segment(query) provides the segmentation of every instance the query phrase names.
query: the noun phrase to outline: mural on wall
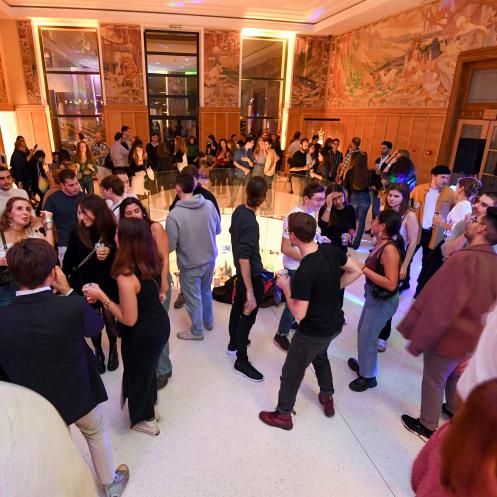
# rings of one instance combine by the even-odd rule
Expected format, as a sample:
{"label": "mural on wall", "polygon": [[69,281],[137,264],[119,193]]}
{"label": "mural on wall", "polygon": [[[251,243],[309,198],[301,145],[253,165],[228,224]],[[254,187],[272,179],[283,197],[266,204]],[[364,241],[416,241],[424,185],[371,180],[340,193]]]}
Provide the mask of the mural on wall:
{"label": "mural on wall", "polygon": [[240,31],[210,31],[206,30],[204,33],[204,107],[239,107],[239,102],[240,39]]}
{"label": "mural on wall", "polygon": [[292,90],[292,99],[291,103],[292,107],[323,107],[326,96],[326,91],[328,75],[328,68],[331,43],[331,37],[321,37],[297,35],[295,45]]}
{"label": "mural on wall", "polygon": [[19,38],[21,55],[22,59],[24,78],[26,86],[28,101],[29,104],[41,104],[41,95],[38,77],[35,50],[32,32],[31,21],[17,21],[17,25]]}
{"label": "mural on wall", "polygon": [[106,104],[145,104],[144,94],[141,31],[139,26],[104,24],[100,29],[105,90],[106,90]]}
{"label": "mural on wall", "polygon": [[497,0],[455,0],[447,1],[443,0],[408,11],[338,37],[334,39],[327,99],[327,107],[448,106],[448,103],[458,54],[463,51],[497,45]]}
{"label": "mural on wall", "polygon": [[8,98],[6,86],[5,81],[5,73],[4,73],[2,60],[0,55],[0,103],[8,103]]}

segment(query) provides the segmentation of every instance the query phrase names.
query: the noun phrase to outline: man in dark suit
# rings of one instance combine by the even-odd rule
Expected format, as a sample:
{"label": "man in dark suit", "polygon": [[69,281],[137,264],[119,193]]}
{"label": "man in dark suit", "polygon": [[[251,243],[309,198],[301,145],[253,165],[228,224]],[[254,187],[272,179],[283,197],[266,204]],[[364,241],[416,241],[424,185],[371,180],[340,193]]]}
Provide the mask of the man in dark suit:
{"label": "man in dark suit", "polygon": [[[56,267],[57,253],[46,241],[38,239],[28,239],[14,245],[7,253],[7,263],[11,274],[19,289],[13,302],[0,310],[0,321],[2,325],[0,336],[0,367],[11,382],[30,388],[51,402],[68,425],[75,423],[87,441],[96,473],[108,497],[120,497],[130,477],[127,465],[121,465],[114,471],[111,445],[99,404],[107,399],[105,388],[96,368],[95,358],[84,338],[96,335],[102,330],[103,322],[82,297],[71,295],[72,291],[60,268]],[[51,286],[64,296],[58,297],[51,292]]]}

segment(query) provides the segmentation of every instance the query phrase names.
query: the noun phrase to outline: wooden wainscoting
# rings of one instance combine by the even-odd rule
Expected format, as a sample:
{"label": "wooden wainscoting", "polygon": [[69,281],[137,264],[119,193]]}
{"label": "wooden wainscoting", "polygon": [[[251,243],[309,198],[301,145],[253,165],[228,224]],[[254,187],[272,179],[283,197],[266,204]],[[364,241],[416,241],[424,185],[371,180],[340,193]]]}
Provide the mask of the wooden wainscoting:
{"label": "wooden wainscoting", "polygon": [[[349,143],[354,136],[358,136],[362,139],[361,149],[367,152],[372,161],[379,155],[379,148],[382,141],[387,140],[391,141],[395,148],[402,148],[408,150],[416,167],[418,182],[423,182],[429,180],[431,168],[436,164],[447,108],[442,108],[416,107],[418,108],[375,108],[357,109],[353,108],[329,109],[290,109],[289,115],[287,144],[296,130],[301,130],[303,134],[307,133],[310,137],[312,131],[316,131],[322,126],[326,137],[338,137],[341,141],[341,150],[346,151]],[[340,118],[338,122],[304,122],[305,117]]]}
{"label": "wooden wainscoting", "polygon": [[126,125],[131,128],[131,136],[137,136],[145,142],[143,143],[148,143],[150,138],[148,110],[147,106],[141,105],[116,105],[110,104],[104,106],[103,112],[107,143],[112,144],[114,140],[114,134],[121,129],[121,126]]}
{"label": "wooden wainscoting", "polygon": [[199,134],[200,150],[205,150],[208,135],[213,134],[218,141],[221,138],[229,139],[231,135],[235,133],[239,136],[240,128],[240,107],[219,107],[213,108],[201,107],[199,114]]}
{"label": "wooden wainscoting", "polygon": [[52,149],[47,118],[48,114],[48,106],[42,105],[16,105],[15,111],[19,135],[23,135],[29,148],[37,144],[39,149],[43,149],[47,155],[47,160],[51,160],[51,153]]}

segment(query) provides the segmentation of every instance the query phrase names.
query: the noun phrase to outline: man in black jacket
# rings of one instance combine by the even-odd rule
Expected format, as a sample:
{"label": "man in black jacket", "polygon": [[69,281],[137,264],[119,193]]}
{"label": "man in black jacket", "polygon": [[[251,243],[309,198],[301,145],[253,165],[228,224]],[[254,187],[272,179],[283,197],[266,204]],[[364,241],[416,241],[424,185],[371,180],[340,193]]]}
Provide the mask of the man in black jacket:
{"label": "man in black jacket", "polygon": [[[0,309],[0,321],[2,325],[0,336],[0,367],[10,381],[35,391],[51,402],[68,425],[75,423],[87,441],[97,477],[104,488],[106,497],[119,497],[126,486],[130,472],[125,464],[114,470],[111,445],[99,404],[107,400],[105,388],[97,371],[95,358],[84,338],[97,335],[101,331],[103,322],[82,297],[74,295],[57,263],[57,253],[46,241],[38,239],[28,239],[14,245],[7,253],[7,261],[10,272],[19,289],[16,298],[9,306]],[[63,297],[54,296],[51,287],[62,293]]]}

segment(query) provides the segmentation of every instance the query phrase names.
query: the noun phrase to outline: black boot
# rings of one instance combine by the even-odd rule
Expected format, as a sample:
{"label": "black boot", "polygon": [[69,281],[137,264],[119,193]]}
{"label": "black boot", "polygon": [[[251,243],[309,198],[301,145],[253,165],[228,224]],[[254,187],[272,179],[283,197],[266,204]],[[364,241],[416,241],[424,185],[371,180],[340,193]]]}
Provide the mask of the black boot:
{"label": "black boot", "polygon": [[105,373],[106,369],[105,362],[105,357],[102,348],[95,348],[95,352],[97,367],[98,372],[101,374]]}
{"label": "black boot", "polygon": [[115,343],[110,345],[109,356],[107,366],[108,371],[113,371],[117,369],[119,365],[119,359],[118,355],[117,344],[116,345]]}

